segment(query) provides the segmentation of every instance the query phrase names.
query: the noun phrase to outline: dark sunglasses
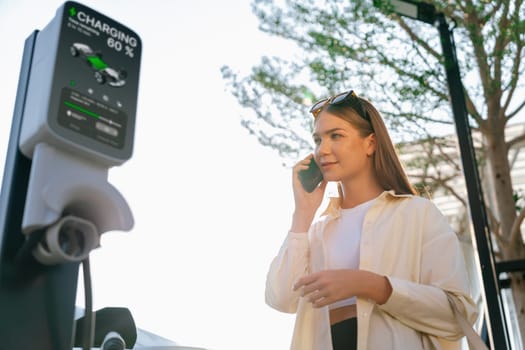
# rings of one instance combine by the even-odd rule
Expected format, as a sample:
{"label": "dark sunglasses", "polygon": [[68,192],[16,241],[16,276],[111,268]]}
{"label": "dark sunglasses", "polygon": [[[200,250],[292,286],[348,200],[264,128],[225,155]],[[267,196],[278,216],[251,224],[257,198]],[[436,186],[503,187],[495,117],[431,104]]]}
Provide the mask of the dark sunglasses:
{"label": "dark sunglasses", "polygon": [[334,105],[341,104],[347,101],[350,105],[361,117],[371,123],[371,119],[357,95],[353,90],[351,90],[326,98],[322,99],[313,104],[309,112],[313,114],[314,118],[318,116],[323,107],[327,105]]}

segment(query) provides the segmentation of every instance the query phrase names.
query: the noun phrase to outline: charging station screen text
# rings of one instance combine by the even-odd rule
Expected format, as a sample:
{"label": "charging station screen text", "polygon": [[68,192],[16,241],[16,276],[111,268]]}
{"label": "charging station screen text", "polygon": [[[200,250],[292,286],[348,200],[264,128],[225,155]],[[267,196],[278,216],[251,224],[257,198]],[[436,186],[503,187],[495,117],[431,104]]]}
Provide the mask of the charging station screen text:
{"label": "charging station screen text", "polygon": [[68,129],[113,147],[118,148],[122,148],[124,144],[127,118],[124,112],[116,109],[102,102],[89,97],[69,88],[62,88],[61,101],[58,117],[58,123],[62,126]]}

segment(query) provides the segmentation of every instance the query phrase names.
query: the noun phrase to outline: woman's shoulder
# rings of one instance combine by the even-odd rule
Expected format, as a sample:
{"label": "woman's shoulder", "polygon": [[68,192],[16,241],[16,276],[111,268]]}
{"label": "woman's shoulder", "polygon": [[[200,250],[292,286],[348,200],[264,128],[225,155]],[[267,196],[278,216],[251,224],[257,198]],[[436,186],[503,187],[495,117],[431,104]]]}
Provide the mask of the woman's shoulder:
{"label": "woman's shoulder", "polygon": [[386,197],[388,202],[394,205],[402,207],[406,207],[416,211],[439,211],[436,205],[430,198],[419,195],[404,194],[400,195],[396,194],[392,192],[388,192],[388,194]]}
{"label": "woman's shoulder", "polygon": [[[411,222],[426,225],[430,224],[439,232],[449,232],[450,225],[447,218],[434,202],[429,198],[416,195],[411,195],[405,196],[392,197],[395,199],[388,201],[392,204],[386,204],[394,206],[390,209],[394,215],[399,215],[410,220]],[[434,232],[434,230],[425,230],[428,232]]]}

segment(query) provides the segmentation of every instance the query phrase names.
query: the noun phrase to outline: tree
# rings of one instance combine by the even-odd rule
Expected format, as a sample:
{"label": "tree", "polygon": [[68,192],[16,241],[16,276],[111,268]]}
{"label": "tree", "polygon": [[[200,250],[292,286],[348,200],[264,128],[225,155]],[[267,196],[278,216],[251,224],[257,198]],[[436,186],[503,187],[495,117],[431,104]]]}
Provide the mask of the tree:
{"label": "tree", "polygon": [[[441,126],[452,125],[453,121],[437,31],[427,24],[400,17],[375,8],[370,0],[339,1],[335,0],[305,0],[301,1],[255,0],[251,6],[260,23],[260,29],[268,34],[288,40],[294,44],[298,54],[291,58],[266,57],[245,77],[241,77],[230,67],[222,67],[223,77],[229,82],[231,91],[241,104],[255,113],[241,119],[242,125],[264,145],[276,149],[284,159],[293,159],[311,149],[310,135],[313,121],[307,116],[307,105],[316,99],[352,88],[378,106],[399,143],[428,137],[427,132]],[[502,260],[525,259],[525,247],[520,228],[525,212],[516,206],[516,192],[513,187],[508,153],[513,146],[525,140],[525,134],[511,140],[504,134],[507,124],[519,115],[525,105],[523,90],[525,27],[525,6],[522,0],[470,0],[434,1],[426,0],[446,15],[447,21],[455,24],[454,34],[471,126],[481,135],[483,157],[489,170],[486,179],[497,195],[495,205],[489,208],[490,226]],[[525,282],[523,272],[510,275],[513,297],[519,320],[520,333],[525,337]],[[446,186],[446,181],[441,180],[441,186]]]}

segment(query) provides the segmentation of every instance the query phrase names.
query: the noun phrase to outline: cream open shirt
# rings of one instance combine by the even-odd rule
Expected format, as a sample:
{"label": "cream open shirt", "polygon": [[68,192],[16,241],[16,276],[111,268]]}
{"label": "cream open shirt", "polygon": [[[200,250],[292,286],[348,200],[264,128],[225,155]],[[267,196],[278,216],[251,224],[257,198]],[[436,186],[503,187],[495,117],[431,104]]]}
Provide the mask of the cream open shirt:
{"label": "cream open shirt", "polygon": [[[388,277],[394,291],[383,306],[361,298],[357,299],[358,337],[358,350],[381,350],[460,349],[460,340],[463,336],[461,329],[455,320],[445,292],[456,298],[466,318],[473,324],[477,317],[477,309],[469,293],[469,282],[463,254],[456,236],[446,219],[432,202],[422,197],[407,195],[396,195],[391,191],[384,191],[366,213],[363,224],[360,248],[360,269],[374,272]],[[332,199],[328,209],[311,227],[308,234],[289,232],[277,255],[271,263],[267,277],[265,297],[268,305],[282,312],[297,313],[290,350],[332,350],[328,307],[315,308],[291,288],[300,276],[325,269],[325,247],[323,243],[323,233],[327,225],[332,225],[339,216],[338,199]]]}

